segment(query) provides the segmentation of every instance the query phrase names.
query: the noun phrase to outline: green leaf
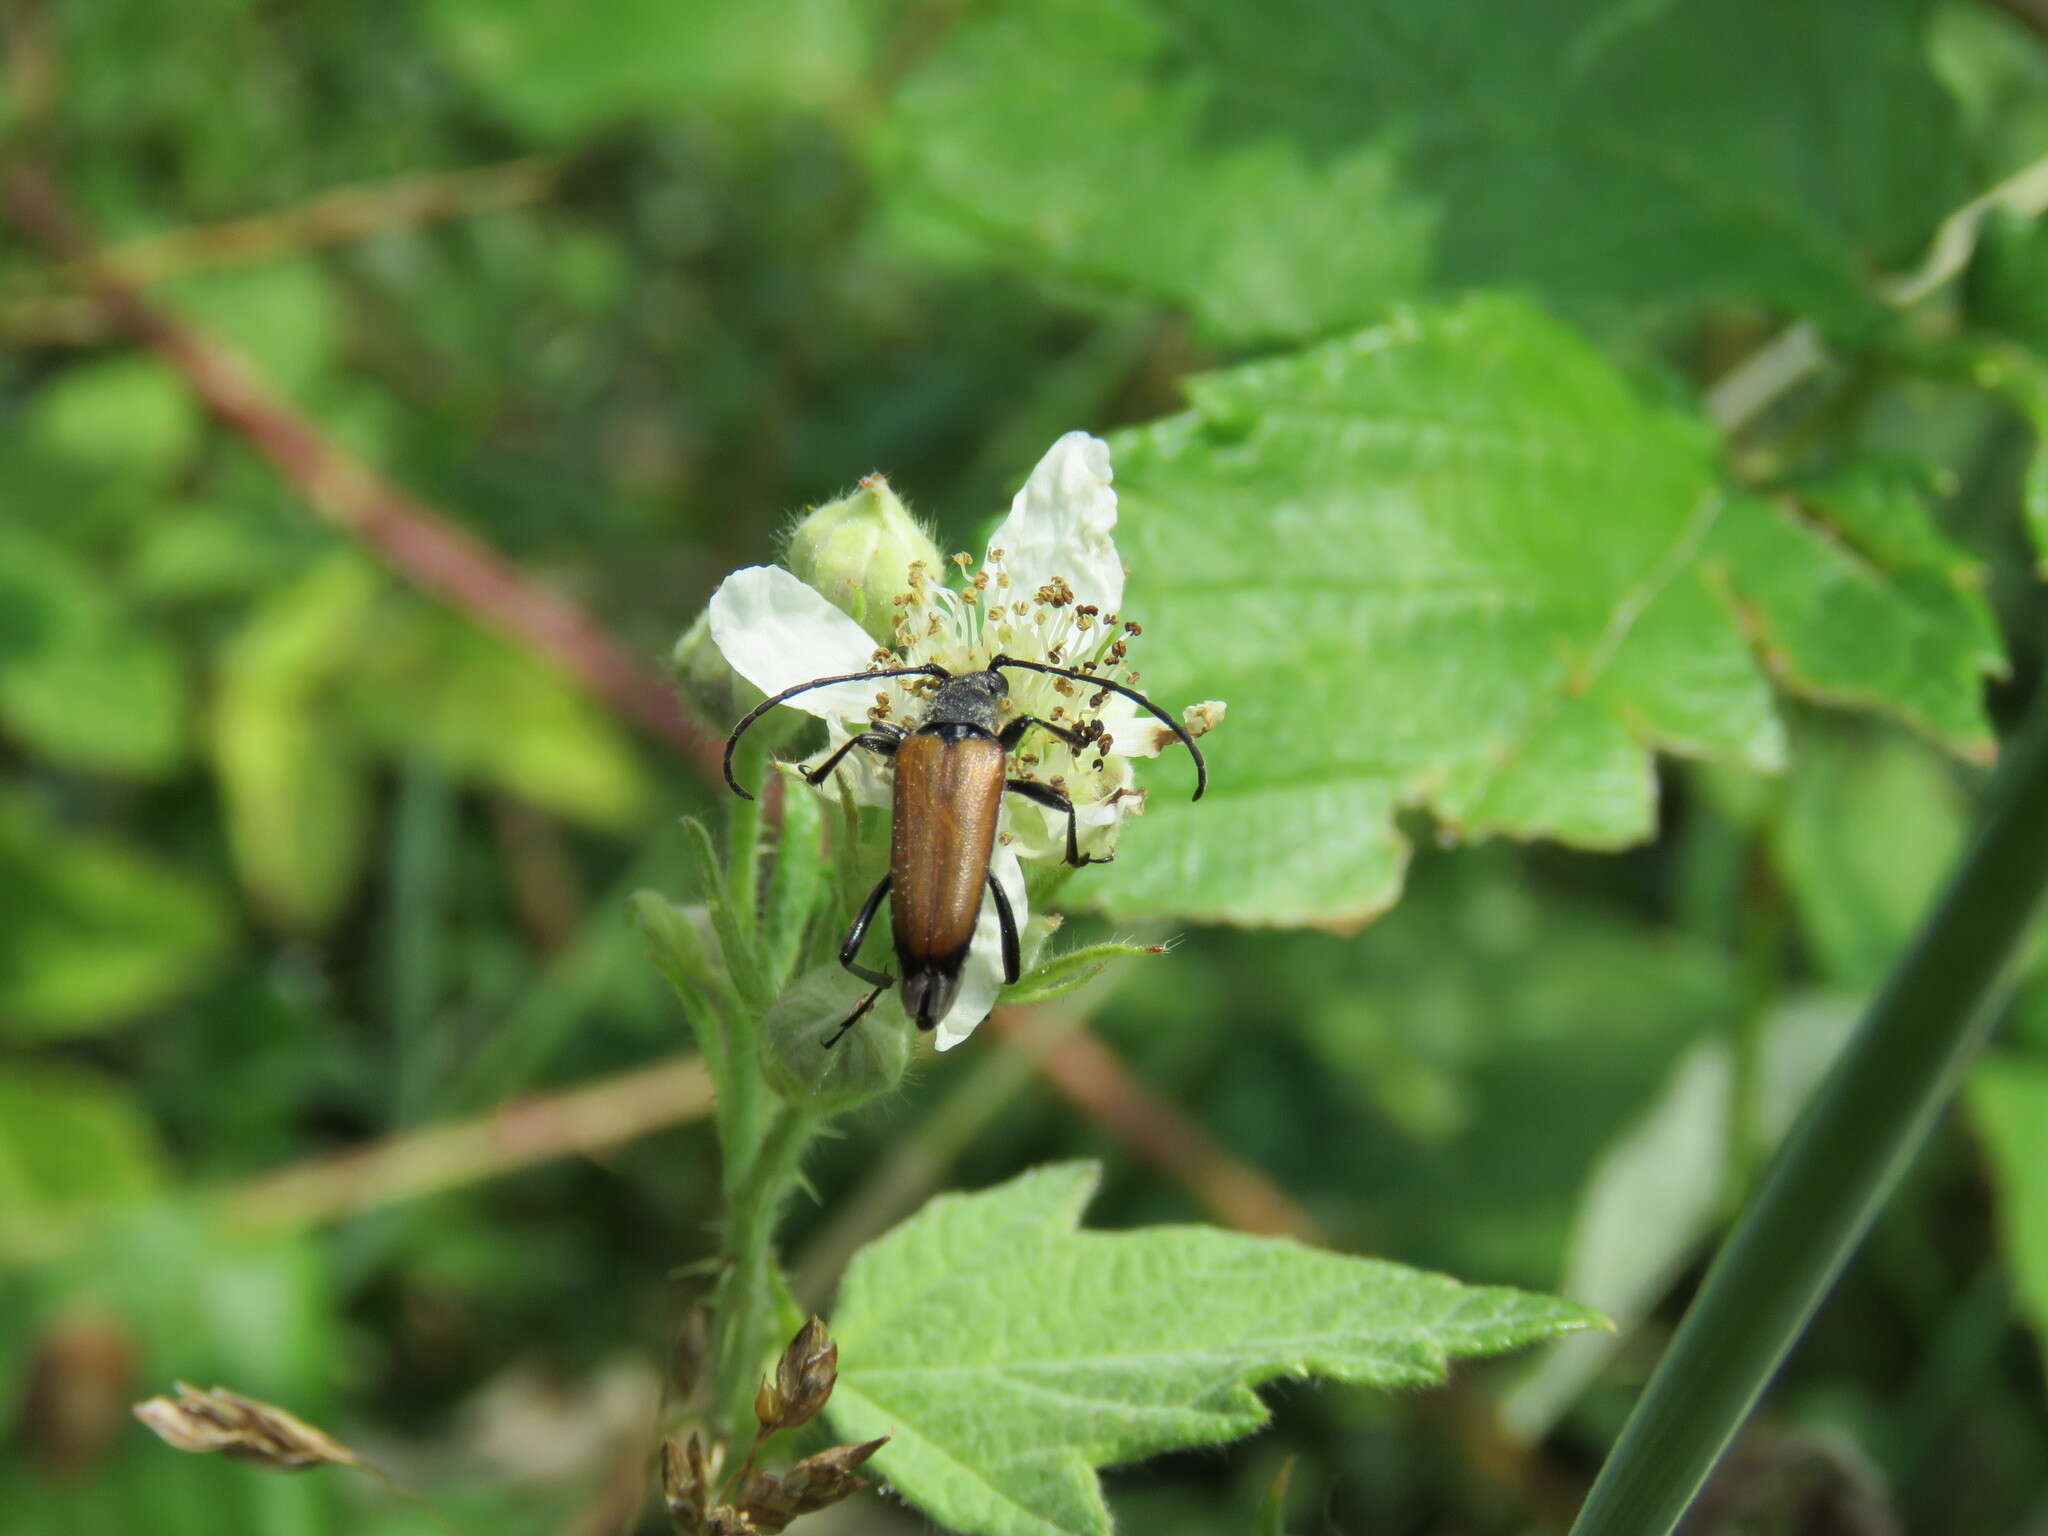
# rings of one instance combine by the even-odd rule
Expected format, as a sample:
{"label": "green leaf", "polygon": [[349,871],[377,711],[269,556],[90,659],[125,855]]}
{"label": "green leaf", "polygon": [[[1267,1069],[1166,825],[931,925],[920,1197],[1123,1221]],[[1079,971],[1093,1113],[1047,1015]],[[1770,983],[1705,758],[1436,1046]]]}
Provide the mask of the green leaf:
{"label": "green leaf", "polygon": [[381,584],[376,574],[350,552],[338,552],[261,604],[223,652],[211,728],[213,758],[224,792],[231,848],[244,882],[276,920],[291,928],[315,929],[333,919],[353,887],[363,854],[370,790],[361,746],[335,715],[334,701],[343,677],[359,663]]}
{"label": "green leaf", "polygon": [[1393,821],[1402,806],[1427,807],[1453,836],[1551,837],[1598,849],[1625,846],[1655,829],[1654,749],[1769,771],[1783,765],[1784,740],[1752,637],[1792,687],[1901,714],[1972,755],[1986,750],[1978,677],[1997,659],[1968,571],[1896,497],[1873,510],[1842,489],[1808,493],[1893,562],[1889,569],[1775,508],[1716,489],[1714,436],[1699,416],[1647,404],[1582,339],[1519,301],[1480,296],[1451,309],[1406,311],[1384,326],[1296,354],[1191,380],[1192,411],[1122,436],[1116,446],[1129,614],[1147,626],[1139,660],[1148,692],[1170,705],[1221,697],[1231,714],[1207,742],[1213,789],[1199,806],[1156,787],[1118,862],[1088,888],[1109,911],[1270,923],[1355,924],[1396,899],[1408,850]]}
{"label": "green leaf", "polygon": [[[1597,1305],[1617,1325],[1617,1334],[1571,1338],[1530,1361],[1499,1405],[1502,1425],[1525,1445],[1542,1440],[1561,1413],[1627,1342],[1634,1329],[1692,1264],[1725,1208],[1731,1158],[1728,1144],[1733,1068],[1728,1041],[1723,1038],[1703,1041],[1689,1051],[1638,1119],[1604,1150],[1581,1194],[1561,1284],[1567,1292]],[[1763,1029],[1758,1130],[1768,1145],[1781,1138],[1855,1023],[1855,1010],[1837,999],[1811,999],[1777,1009]]]}
{"label": "green leaf", "polygon": [[[1725,581],[1777,677],[1789,689],[1823,701],[1893,713],[1972,761],[1989,761],[1995,743],[1981,698],[1982,678],[2005,670],[2003,651],[1972,567],[1952,566],[1870,538],[1875,508],[1859,501],[1859,487],[1816,487],[1799,499],[1733,495],[1708,537],[1703,557],[1711,575]],[[1916,502],[1899,502],[1897,490],[1888,496],[1892,516]]]}
{"label": "green leaf", "polygon": [[131,1091],[82,1068],[16,1061],[0,1064],[0,1226],[27,1225],[79,1209],[139,1198],[157,1188],[161,1158],[152,1127]]}
{"label": "green leaf", "polygon": [[1183,67],[1180,30],[1160,9],[1126,0],[1006,6],[955,30],[939,54],[897,93],[877,146],[882,175],[905,193],[911,238],[926,245],[973,240],[1000,259],[1073,281],[1113,299],[1130,292],[1182,306],[1231,339],[1306,336],[1367,317],[1387,299],[1413,291],[1422,277],[1433,219],[1427,203],[1399,188],[1395,143],[1362,143],[1325,157],[1281,132],[1219,143],[1213,122],[1222,89],[1211,69]]}
{"label": "green leaf", "polygon": [[1963,361],[1976,385],[2000,393],[2031,427],[2035,442],[2023,474],[2021,489],[2022,511],[2035,552],[2037,571],[2048,575],[2048,361],[2016,346],[1992,343],[1966,348]]}
{"label": "green leaf", "polygon": [[24,530],[0,532],[0,726],[30,749],[60,765],[98,772],[156,777],[177,768],[185,753],[187,692],[183,661],[169,641],[123,610],[103,579],[79,555]]}
{"label": "green leaf", "polygon": [[163,285],[180,312],[248,360],[261,372],[265,381],[295,398],[309,392],[326,372],[335,352],[339,331],[339,312],[334,290],[317,261],[304,259],[266,263],[262,266],[196,272]]}
{"label": "green leaf", "polygon": [[150,482],[163,480],[187,461],[199,443],[204,417],[190,391],[166,364],[145,353],[94,360],[65,370],[37,393],[25,424],[30,437],[58,453],[101,472],[122,472]]}
{"label": "green leaf", "polygon": [[911,238],[928,249],[1012,264],[1113,303],[1133,294],[1184,306],[1226,341],[1312,337],[1362,322],[1388,301],[1434,284],[1532,287],[1575,312],[1657,313],[1734,300],[1863,325],[1873,311],[1864,273],[1904,262],[1957,200],[1954,111],[1927,66],[1915,6],[1842,0],[1494,7],[1449,26],[1431,0],[1369,0],[1345,7],[1295,0],[1250,11],[1223,0],[1027,0],[959,23],[893,96],[876,141],[877,166]]}
{"label": "green leaf", "polygon": [[1984,1060],[1972,1075],[1966,1097],[1971,1116],[1989,1158],[1998,1192],[1998,1224],[2019,1305],[2034,1331],[2048,1364],[2048,1062],[2000,1054]]}
{"label": "green leaf", "polygon": [[590,825],[617,831],[636,822],[648,790],[635,750],[618,722],[547,659],[510,644],[464,619],[407,597],[392,597],[379,606],[376,646],[355,653],[341,679],[345,709],[365,740],[396,756],[424,753],[451,775],[491,785],[541,808]]}
{"label": "green leaf", "polygon": [[1019,978],[1015,984],[1002,990],[1001,1001],[1006,1004],[1022,1004],[1046,1001],[1077,989],[1100,975],[1113,960],[1165,953],[1164,945],[1109,941],[1084,946],[1050,957]]}
{"label": "green leaf", "polygon": [[1573,1536],[1661,1536],[1675,1528],[1873,1221],[1887,1194],[1914,1157],[1996,1017],[2004,983],[2048,891],[2048,709],[2039,704],[2007,754],[1990,803],[1960,869],[1764,1174],[1642,1394],[1573,1526]]}
{"label": "green leaf", "polygon": [[506,116],[538,136],[568,139],[631,117],[731,105],[818,106],[847,98],[861,80],[873,47],[871,18],[879,9],[863,0],[807,0],[779,15],[776,27],[763,28],[757,9],[738,0],[632,0],[609,11],[602,27],[544,0],[435,0],[427,15],[451,61]]}
{"label": "green leaf", "polygon": [[1867,989],[1879,982],[1919,922],[1952,863],[1965,831],[1967,803],[1955,776],[1930,748],[1894,730],[1827,729],[1818,724],[1799,734],[1797,764],[1767,832],[1774,862],[1792,897],[1808,947],[1825,976],[1844,985]]}
{"label": "green leaf", "polygon": [[1297,1459],[1290,1457],[1281,1464],[1261,1502],[1255,1521],[1254,1536],[1286,1536],[1286,1502]]}
{"label": "green leaf", "polygon": [[1116,447],[1129,613],[1147,626],[1139,660],[1148,692],[1173,707],[1204,697],[1228,701],[1230,716],[1206,741],[1213,787],[1199,806],[1156,788],[1121,857],[1089,887],[1110,910],[1270,923],[1355,923],[1395,900],[1408,852],[1393,817],[1406,804],[1428,805],[1454,832],[1553,836],[1604,848],[1647,837],[1654,823],[1651,746],[1773,769],[1783,749],[1767,686],[1742,639],[1688,563],[1714,515],[1711,435],[1697,418],[1643,405],[1607,364],[1564,328],[1517,301],[1479,298],[1449,311],[1417,311],[1338,343],[1191,381],[1192,411],[1121,438]]}
{"label": "green leaf", "polygon": [[0,795],[0,1038],[31,1039],[76,1034],[116,1025],[185,991],[205,976],[226,951],[227,919],[222,903],[209,888],[112,840],[67,831],[24,796]]}
{"label": "green leaf", "polygon": [[1253,1388],[1280,1375],[1316,1375],[1387,1388],[1441,1382],[1450,1357],[1494,1353],[1601,1323],[1587,1309],[1500,1288],[1468,1288],[1444,1277],[1264,1238],[1199,1227],[1164,1227],[1119,1234],[1075,1230],[1100,1176],[1092,1163],[1048,1166],[981,1194],[945,1196],[857,1256],[848,1271],[833,1324],[842,1370],[828,1411],[846,1438],[895,1434],[875,1462],[898,1490],[940,1524],[989,1536],[1078,1536],[1110,1530],[1094,1467],[1242,1437],[1268,1418]]}

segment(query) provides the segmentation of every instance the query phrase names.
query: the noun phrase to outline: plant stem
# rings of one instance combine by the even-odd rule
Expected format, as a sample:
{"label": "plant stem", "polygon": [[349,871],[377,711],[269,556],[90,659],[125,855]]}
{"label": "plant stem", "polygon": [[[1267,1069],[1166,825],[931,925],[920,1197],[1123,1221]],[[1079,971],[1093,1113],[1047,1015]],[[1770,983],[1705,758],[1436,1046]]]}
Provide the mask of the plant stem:
{"label": "plant stem", "polygon": [[719,1088],[726,1100],[721,1122],[728,1208],[750,1175],[750,1163],[763,1139],[761,1122],[768,1091],[760,1065],[759,1018],[770,1002],[769,982],[761,975],[758,910],[758,873],[761,856],[762,815],[759,799],[767,763],[766,749],[755,747],[736,758],[737,777],[757,798],[749,800],[734,796],[729,803],[727,865],[722,909],[714,892],[713,916],[727,919],[720,932],[728,971],[737,985],[738,1005],[724,1010],[726,1030],[726,1069]]}
{"label": "plant stem", "polygon": [[2010,754],[1976,838],[1957,876],[1782,1148],[1716,1260],[1572,1528],[1572,1536],[1664,1536],[1676,1525],[1859,1242],[1898,1176],[1916,1152],[1994,1016],[2003,981],[2048,883],[2048,694],[2043,694]]}
{"label": "plant stem", "polygon": [[728,1166],[742,1169],[737,1185],[729,1184],[727,1193],[725,1270],[715,1310],[717,1331],[715,1407],[718,1421],[732,1445],[742,1440],[750,1420],[759,1371],[777,1344],[788,1292],[774,1260],[773,1235],[783,1204],[796,1182],[803,1152],[817,1127],[813,1117],[787,1104],[781,1108],[763,1140],[743,1164],[728,1147]]}
{"label": "plant stem", "polygon": [[752,939],[759,932],[759,874],[761,862],[762,797],[766,775],[767,749],[761,742],[750,740],[741,743],[735,755],[735,773],[754,799],[732,797],[729,809],[730,841],[728,875],[728,899],[742,930]]}

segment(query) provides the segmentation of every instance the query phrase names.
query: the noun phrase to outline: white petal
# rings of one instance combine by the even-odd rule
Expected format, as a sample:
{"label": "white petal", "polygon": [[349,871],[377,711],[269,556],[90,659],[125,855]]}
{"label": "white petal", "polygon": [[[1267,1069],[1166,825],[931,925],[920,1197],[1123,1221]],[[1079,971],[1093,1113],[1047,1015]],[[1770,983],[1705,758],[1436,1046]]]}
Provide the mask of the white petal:
{"label": "white petal", "polygon": [[[1115,755],[1137,757],[1155,757],[1168,748],[1180,746],[1178,737],[1155,717],[1143,713],[1127,724],[1113,729]],[[1181,713],[1182,724],[1194,738],[1205,735],[1224,720],[1228,704],[1219,700],[1207,700],[1187,707]]]}
{"label": "white petal", "polygon": [[[955,1003],[936,1027],[935,1042],[937,1050],[946,1051],[968,1038],[990,1011],[1003,984],[1001,932],[992,895],[985,894]],[[991,857],[991,870],[1007,896],[1020,935],[1029,917],[1026,890],[1019,861],[1010,848],[998,843]]]}
{"label": "white petal", "polygon": [[1125,574],[1112,539],[1117,509],[1107,444],[1078,430],[1064,435],[1045,454],[1015,497],[1010,512],[991,537],[989,549],[1003,551],[1003,564],[1014,589],[1027,597],[1055,576],[1066,579],[1079,601],[1114,613],[1121,602]]}
{"label": "white petal", "polygon": [[[732,572],[713,595],[709,607],[710,633],[727,663],[756,687],[770,695],[819,677],[863,671],[871,664],[877,644],[854,620],[788,571],[775,566],[755,566]],[[827,720],[863,718],[878,688],[873,682],[855,682],[805,693],[789,701],[792,706]]]}

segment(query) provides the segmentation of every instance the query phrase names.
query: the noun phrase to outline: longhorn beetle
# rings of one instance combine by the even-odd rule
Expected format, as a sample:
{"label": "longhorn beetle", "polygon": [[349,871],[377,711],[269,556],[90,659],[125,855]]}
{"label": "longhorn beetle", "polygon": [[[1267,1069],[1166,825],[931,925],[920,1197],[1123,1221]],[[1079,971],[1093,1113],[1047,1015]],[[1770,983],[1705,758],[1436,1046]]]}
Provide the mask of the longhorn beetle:
{"label": "longhorn beetle", "polygon": [[1138,691],[1090,672],[999,655],[983,670],[954,675],[936,663],[820,678],[792,687],[763,701],[738,722],[725,743],[724,770],[727,786],[744,798],[752,798],[733,775],[733,756],[741,734],[766,711],[808,690],[844,683],[916,676],[936,678],[939,684],[915,729],[876,719],[804,775],[809,784],[819,785],[855,747],[895,759],[890,868],[869,894],[840,946],[839,963],[874,987],[824,1044],[829,1049],[898,978],[858,963],[858,952],[884,897],[888,897],[904,1008],[923,1030],[933,1029],[952,1007],[976,926],[984,885],[994,901],[1000,932],[1005,985],[1015,984],[1020,972],[1019,935],[1009,899],[989,867],[997,833],[999,797],[1006,791],[1067,815],[1065,863],[1075,867],[1111,861],[1079,853],[1075,806],[1058,787],[1006,774],[1006,758],[1032,726],[1040,727],[1080,752],[1095,738],[1086,731],[1023,714],[998,728],[1001,703],[1009,695],[1003,669],[1025,669],[1109,690],[1130,698],[1166,725],[1191,753],[1197,770],[1196,801],[1206,790],[1206,763],[1188,731]]}

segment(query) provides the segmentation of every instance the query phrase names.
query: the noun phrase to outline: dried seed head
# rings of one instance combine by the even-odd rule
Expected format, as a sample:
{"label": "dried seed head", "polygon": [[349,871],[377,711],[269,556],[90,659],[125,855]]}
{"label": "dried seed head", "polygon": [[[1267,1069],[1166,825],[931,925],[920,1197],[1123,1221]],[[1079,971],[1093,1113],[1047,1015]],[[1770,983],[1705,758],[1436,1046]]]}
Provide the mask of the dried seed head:
{"label": "dried seed head", "polygon": [[783,1531],[801,1511],[792,1503],[784,1492],[781,1478],[764,1471],[755,1471],[749,1475],[739,1492],[737,1506],[740,1514],[749,1524],[749,1528],[772,1536]]}
{"label": "dried seed head", "polygon": [[737,1499],[740,1512],[749,1523],[749,1528],[773,1536],[802,1515],[813,1513],[839,1502],[868,1485],[853,1472],[888,1440],[888,1436],[873,1441],[838,1446],[799,1461],[794,1467],[779,1475],[757,1471],[749,1475]]}
{"label": "dried seed head", "polygon": [[135,1416],[173,1448],[197,1453],[219,1451],[235,1459],[282,1470],[299,1470],[325,1464],[356,1466],[362,1464],[354,1451],[281,1408],[218,1387],[207,1393],[178,1382],[176,1401],[160,1396],[134,1406]]}
{"label": "dried seed head", "polygon": [[712,1491],[723,1459],[723,1447],[714,1443],[708,1449],[700,1435],[693,1430],[684,1441],[669,1439],[663,1443],[661,1454],[662,1488],[665,1503],[678,1529],[693,1533],[702,1529],[711,1512]]}
{"label": "dried seed head", "polygon": [[711,1509],[703,1527],[706,1536],[754,1536],[760,1529],[741,1511],[725,1504]]}
{"label": "dried seed head", "polygon": [[842,1500],[866,1486],[865,1480],[855,1475],[855,1470],[870,1458],[891,1438],[887,1435],[865,1442],[839,1445],[801,1460],[780,1478],[780,1493],[797,1514],[810,1513]]}
{"label": "dried seed head", "polygon": [[814,1316],[801,1327],[778,1359],[773,1386],[764,1380],[761,1394],[770,1400],[773,1413],[760,1413],[762,1402],[757,1397],[757,1413],[764,1428],[772,1431],[798,1427],[814,1418],[827,1402],[836,1382],[837,1348],[822,1320]]}

